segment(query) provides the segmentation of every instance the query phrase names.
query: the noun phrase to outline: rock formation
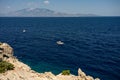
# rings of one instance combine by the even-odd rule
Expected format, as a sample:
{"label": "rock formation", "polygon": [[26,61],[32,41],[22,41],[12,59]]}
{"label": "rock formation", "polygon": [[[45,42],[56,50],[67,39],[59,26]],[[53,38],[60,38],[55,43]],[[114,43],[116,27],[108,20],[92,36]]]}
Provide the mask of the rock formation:
{"label": "rock formation", "polygon": [[25,64],[21,62],[13,56],[13,49],[6,43],[0,43],[0,57],[1,61],[4,60],[2,61],[6,61],[14,65],[15,69],[14,67],[14,70],[6,71],[8,72],[2,73],[0,75],[0,80],[101,80],[98,78],[94,79],[94,78],[90,76],[85,76],[87,75],[83,72],[82,71],[81,69],[78,69],[78,76],[72,75],[73,74],[68,75],[64,75],[60,74],[59,75],[55,75],[50,72],[40,73],[34,72],[36,71],[31,70],[31,68]]}
{"label": "rock formation", "polygon": [[13,51],[12,47],[11,47],[6,43],[0,43],[0,61],[5,60],[8,58],[13,57]]}

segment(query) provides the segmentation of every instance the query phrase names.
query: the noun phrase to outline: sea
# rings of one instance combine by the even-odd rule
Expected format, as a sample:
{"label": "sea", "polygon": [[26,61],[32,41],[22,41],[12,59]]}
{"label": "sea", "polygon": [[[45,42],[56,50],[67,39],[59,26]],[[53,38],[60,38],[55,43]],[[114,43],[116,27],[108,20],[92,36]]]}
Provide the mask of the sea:
{"label": "sea", "polygon": [[[0,42],[4,42],[9,44],[13,47],[14,51],[14,56],[15,56],[21,61],[28,65],[34,70],[41,73],[48,72],[50,71],[56,75],[60,73],[64,70],[70,70],[72,74],[77,75],[78,69],[79,68],[81,68],[86,74],[87,75],[93,76],[94,78],[98,77],[102,80],[120,80],[120,17],[0,17]],[[55,42],[60,41],[64,43],[60,45]]]}

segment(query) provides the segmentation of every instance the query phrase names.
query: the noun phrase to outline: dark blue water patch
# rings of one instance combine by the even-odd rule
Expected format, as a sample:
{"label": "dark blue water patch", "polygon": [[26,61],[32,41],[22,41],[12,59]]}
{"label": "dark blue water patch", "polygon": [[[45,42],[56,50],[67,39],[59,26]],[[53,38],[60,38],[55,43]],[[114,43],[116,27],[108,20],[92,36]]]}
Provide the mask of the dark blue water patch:
{"label": "dark blue water patch", "polygon": [[[0,41],[9,43],[14,49],[14,55],[21,61],[27,64],[34,70],[38,72],[52,71],[55,74],[59,74],[62,70],[67,69],[71,70],[71,73],[77,75],[77,71],[80,67],[85,73],[94,77],[98,77],[102,80],[119,80],[120,78],[119,71],[120,73],[120,21],[120,17],[88,17],[90,18],[84,17],[80,17],[82,18],[0,18]],[[63,41],[65,45],[59,45],[55,43],[60,40]],[[27,30],[24,33],[23,30]]]}

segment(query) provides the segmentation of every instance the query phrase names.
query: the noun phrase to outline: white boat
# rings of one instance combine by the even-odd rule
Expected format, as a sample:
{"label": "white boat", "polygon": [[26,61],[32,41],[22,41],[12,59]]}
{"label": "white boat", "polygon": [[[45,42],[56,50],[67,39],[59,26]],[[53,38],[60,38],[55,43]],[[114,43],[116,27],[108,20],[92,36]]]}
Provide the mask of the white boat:
{"label": "white boat", "polygon": [[25,28],[23,31],[24,32],[26,32]]}
{"label": "white boat", "polygon": [[65,42],[59,41],[55,42],[59,45],[63,45],[64,43]]}

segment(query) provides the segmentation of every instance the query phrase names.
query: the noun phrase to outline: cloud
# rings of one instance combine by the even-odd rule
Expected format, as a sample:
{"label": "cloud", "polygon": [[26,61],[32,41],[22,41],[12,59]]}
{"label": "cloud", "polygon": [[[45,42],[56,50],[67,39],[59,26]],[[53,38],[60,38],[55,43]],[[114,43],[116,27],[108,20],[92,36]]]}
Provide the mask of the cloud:
{"label": "cloud", "polygon": [[48,5],[49,4],[51,3],[47,0],[44,0],[44,4]]}

